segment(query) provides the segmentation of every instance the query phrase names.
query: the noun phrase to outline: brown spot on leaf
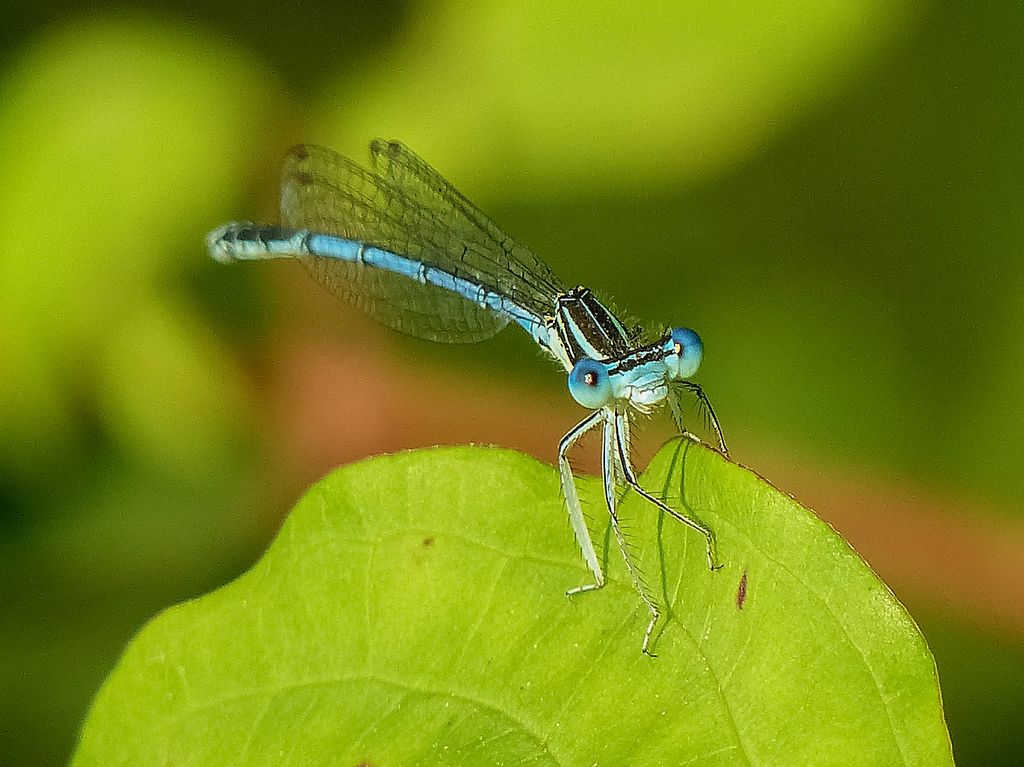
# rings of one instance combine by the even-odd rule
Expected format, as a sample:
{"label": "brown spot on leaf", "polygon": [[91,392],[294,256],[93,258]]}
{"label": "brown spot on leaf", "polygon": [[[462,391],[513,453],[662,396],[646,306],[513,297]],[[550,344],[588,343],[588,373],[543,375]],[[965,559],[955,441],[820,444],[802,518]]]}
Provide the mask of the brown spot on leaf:
{"label": "brown spot on leaf", "polygon": [[747,593],[747,571],[744,570],[738,585],[736,596],[736,605],[738,609],[742,610],[746,601]]}

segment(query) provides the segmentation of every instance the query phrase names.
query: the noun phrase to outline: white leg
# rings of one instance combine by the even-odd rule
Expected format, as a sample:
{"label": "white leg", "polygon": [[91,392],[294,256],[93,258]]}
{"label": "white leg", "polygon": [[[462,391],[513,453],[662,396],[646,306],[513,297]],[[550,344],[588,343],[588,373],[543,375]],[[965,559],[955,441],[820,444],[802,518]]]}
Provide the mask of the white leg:
{"label": "white leg", "polygon": [[576,587],[566,591],[567,595],[600,588],[604,585],[604,577],[581,507],[574,477],[567,456],[567,451],[588,431],[605,419],[605,411],[597,410],[570,430],[559,443],[558,460],[562,488],[572,528],[583,557],[594,577],[594,582]]}
{"label": "white leg", "polygon": [[610,516],[612,527],[625,564],[635,589],[649,610],[651,617],[642,642],[642,653],[654,657],[649,648],[651,636],[661,614],[659,607],[651,595],[643,579],[642,574],[630,555],[628,546],[620,526],[617,514],[616,483],[616,473],[620,472],[623,477],[628,476],[628,458],[621,448],[626,439],[624,432],[628,427],[624,416],[617,412],[614,417],[606,419],[603,435],[603,472],[605,497]]}
{"label": "white leg", "polygon": [[[700,404],[704,409],[710,423],[718,439],[720,452],[726,457],[730,456],[724,439],[724,435],[719,422],[708,397],[700,385],[689,381],[678,382],[681,387],[690,391],[696,396]],[[681,407],[677,402],[676,406],[680,411],[677,418],[677,424],[683,434],[688,434],[687,430],[682,426]]]}
{"label": "white leg", "polygon": [[[708,567],[713,571],[720,569],[721,565],[716,562],[714,536],[711,530],[699,522],[676,511],[649,493],[640,486],[629,463],[627,447],[621,439],[617,439],[615,448],[618,453],[618,462],[621,466],[626,483],[641,496],[680,522],[703,535],[706,539]],[[622,414],[617,414],[616,419],[617,426],[624,417]],[[617,432],[621,430],[617,428]]]}

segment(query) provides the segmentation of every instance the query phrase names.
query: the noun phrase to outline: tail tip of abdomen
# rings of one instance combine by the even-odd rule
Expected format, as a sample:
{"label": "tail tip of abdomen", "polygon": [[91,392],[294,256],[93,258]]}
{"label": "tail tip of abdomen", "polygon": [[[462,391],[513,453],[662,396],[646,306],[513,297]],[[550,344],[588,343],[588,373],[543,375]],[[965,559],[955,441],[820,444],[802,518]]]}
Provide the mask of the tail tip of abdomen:
{"label": "tail tip of abdomen", "polygon": [[238,260],[240,252],[239,242],[248,238],[239,236],[246,230],[251,230],[254,226],[252,222],[242,221],[233,221],[220,226],[208,233],[206,243],[210,257],[221,263],[228,263]]}

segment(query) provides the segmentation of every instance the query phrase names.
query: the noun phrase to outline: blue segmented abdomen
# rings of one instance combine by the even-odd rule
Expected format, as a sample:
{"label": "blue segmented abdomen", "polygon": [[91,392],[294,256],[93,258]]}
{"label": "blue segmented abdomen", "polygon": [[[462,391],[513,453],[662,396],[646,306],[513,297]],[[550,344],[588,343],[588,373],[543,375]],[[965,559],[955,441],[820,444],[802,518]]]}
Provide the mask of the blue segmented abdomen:
{"label": "blue segmented abdomen", "polygon": [[[498,329],[510,320],[520,325],[541,345],[548,349],[547,329],[543,320],[496,291],[439,267],[360,241],[334,235],[275,225],[256,225],[249,222],[234,222],[214,230],[208,239],[208,246],[212,257],[218,261],[259,260],[290,257],[306,262],[314,276],[335,292],[339,292],[323,272],[307,262],[320,259],[352,265],[370,276],[383,273],[396,276],[408,281],[407,289],[437,289],[435,304],[446,318],[450,314],[450,298],[457,297],[467,312],[477,308],[493,316]],[[416,332],[403,324],[399,329],[430,337],[430,333]],[[342,292],[343,297],[353,300],[353,296]],[[362,306],[373,314],[373,307]],[[494,333],[488,328],[485,337]]]}

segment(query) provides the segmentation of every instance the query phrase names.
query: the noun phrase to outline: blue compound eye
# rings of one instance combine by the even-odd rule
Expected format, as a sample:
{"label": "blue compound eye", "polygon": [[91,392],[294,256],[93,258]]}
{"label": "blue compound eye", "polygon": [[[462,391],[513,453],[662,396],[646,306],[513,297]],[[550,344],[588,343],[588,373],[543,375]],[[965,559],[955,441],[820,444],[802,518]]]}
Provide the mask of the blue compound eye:
{"label": "blue compound eye", "polygon": [[672,372],[674,378],[688,378],[696,373],[702,361],[703,353],[703,344],[698,334],[689,328],[673,328],[670,333],[665,346],[665,362]]}
{"label": "blue compound eye", "polygon": [[607,370],[604,365],[590,358],[583,358],[576,363],[568,377],[568,388],[573,398],[582,406],[593,409],[598,409],[608,404],[612,398],[611,384]]}

